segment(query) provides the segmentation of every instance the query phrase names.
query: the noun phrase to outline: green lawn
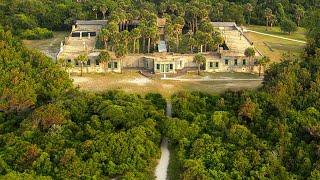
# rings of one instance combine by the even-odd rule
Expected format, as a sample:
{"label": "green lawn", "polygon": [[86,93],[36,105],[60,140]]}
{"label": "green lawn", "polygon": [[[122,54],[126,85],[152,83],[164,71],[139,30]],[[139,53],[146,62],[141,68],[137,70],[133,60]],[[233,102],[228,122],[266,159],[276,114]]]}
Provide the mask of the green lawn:
{"label": "green lawn", "polygon": [[289,52],[296,55],[302,52],[305,46],[305,44],[301,43],[277,38],[258,34],[250,32],[245,33],[249,39],[253,42],[255,47],[258,48],[261,53],[269,57],[272,61],[277,62],[281,59],[282,55]]}
{"label": "green lawn", "polygon": [[281,36],[287,38],[295,39],[297,40],[306,41],[306,35],[305,37],[306,31],[304,28],[299,27],[298,30],[290,35],[287,33],[281,32],[281,31],[280,27],[276,27],[268,28],[268,31],[266,31],[266,27],[264,26],[251,25],[247,27],[250,30],[258,31],[259,32],[274,35]]}

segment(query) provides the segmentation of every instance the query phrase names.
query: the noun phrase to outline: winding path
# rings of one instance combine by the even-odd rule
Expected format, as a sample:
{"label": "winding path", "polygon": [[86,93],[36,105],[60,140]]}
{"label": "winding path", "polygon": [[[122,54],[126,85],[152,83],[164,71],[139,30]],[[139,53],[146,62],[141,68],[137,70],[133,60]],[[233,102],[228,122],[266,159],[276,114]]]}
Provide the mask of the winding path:
{"label": "winding path", "polygon": [[250,32],[258,34],[272,37],[286,40],[290,41],[299,42],[297,43],[302,43],[306,44],[306,41],[302,41],[294,39],[282,37],[281,36],[273,35],[265,33],[263,33],[256,31],[251,30],[247,30],[245,31]]}
{"label": "winding path", "polygon": [[[167,138],[163,138],[161,145],[161,157],[159,162],[156,168],[155,174],[156,180],[166,180],[167,178],[167,171],[169,163],[170,153],[168,147],[168,142]],[[172,106],[171,102],[167,102],[166,113],[167,116],[170,117],[171,117],[172,113]]]}

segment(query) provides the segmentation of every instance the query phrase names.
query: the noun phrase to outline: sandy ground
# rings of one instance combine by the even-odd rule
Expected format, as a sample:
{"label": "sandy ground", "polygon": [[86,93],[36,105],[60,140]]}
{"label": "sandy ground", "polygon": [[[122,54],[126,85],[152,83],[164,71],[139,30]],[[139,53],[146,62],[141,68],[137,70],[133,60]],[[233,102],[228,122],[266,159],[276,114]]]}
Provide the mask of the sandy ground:
{"label": "sandy ground", "polygon": [[143,95],[147,93],[152,92],[159,93],[168,98],[169,97],[176,92],[184,90],[189,91],[200,91],[210,93],[219,93],[223,92],[227,90],[233,90],[252,89],[256,88],[260,86],[262,81],[256,76],[249,74],[235,74],[231,73],[211,74],[200,76],[190,74],[179,78],[183,79],[187,79],[187,81],[182,81],[174,79],[172,80],[149,79],[135,72],[125,72],[122,74],[111,73],[107,74],[85,74],[81,77],[77,75],[72,75],[71,77],[73,80],[75,86],[79,86],[81,90],[94,91],[117,90],[121,90],[130,93],[134,93]]}
{"label": "sandy ground", "polygon": [[[170,152],[168,148],[168,142],[167,138],[165,138],[162,140],[161,147],[161,157],[159,162],[156,168],[155,174],[156,180],[165,180],[167,179],[168,165],[169,167]],[[172,115],[172,104],[169,102],[167,102],[166,115],[169,117],[173,116]]]}

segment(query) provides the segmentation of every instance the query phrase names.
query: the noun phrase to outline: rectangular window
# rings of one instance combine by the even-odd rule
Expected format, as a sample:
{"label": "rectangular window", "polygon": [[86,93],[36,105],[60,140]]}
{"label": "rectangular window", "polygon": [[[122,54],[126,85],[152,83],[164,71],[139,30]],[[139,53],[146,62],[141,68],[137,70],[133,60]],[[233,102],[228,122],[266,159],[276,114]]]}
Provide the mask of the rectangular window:
{"label": "rectangular window", "polygon": [[156,67],[157,70],[161,69],[160,68],[160,64],[157,64]]}
{"label": "rectangular window", "polygon": [[116,62],[114,62],[114,68],[117,69],[118,67],[118,63]]}
{"label": "rectangular window", "polygon": [[79,62],[77,61],[75,61],[76,66],[80,65],[79,64]]}
{"label": "rectangular window", "polygon": [[212,68],[213,68],[213,62],[209,62],[209,67]]}
{"label": "rectangular window", "polygon": [[98,59],[94,62],[96,62],[96,66],[99,66],[100,63]]}
{"label": "rectangular window", "polygon": [[112,68],[112,63],[110,61],[108,64],[108,68]]}
{"label": "rectangular window", "polygon": [[238,64],[238,60],[236,58],[234,61],[234,65],[237,66]]}
{"label": "rectangular window", "polygon": [[91,63],[89,59],[87,62],[88,67],[89,65],[90,67],[90,63]]}
{"label": "rectangular window", "polygon": [[219,62],[216,62],[215,65],[216,68],[220,67],[219,66]]}
{"label": "rectangular window", "polygon": [[228,65],[229,64],[229,60],[227,59],[225,59],[225,65]]}
{"label": "rectangular window", "polygon": [[170,64],[170,70],[174,69],[173,68],[173,64]]}
{"label": "rectangular window", "polygon": [[243,59],[242,64],[245,65],[246,65],[246,59]]}

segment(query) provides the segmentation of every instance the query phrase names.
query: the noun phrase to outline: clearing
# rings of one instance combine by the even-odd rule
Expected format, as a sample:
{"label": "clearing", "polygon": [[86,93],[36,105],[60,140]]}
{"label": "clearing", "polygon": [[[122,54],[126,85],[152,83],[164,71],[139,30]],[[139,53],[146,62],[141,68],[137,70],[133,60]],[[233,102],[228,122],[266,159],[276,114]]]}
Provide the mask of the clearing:
{"label": "clearing", "polygon": [[[221,93],[227,90],[231,90],[252,89],[259,87],[261,84],[262,80],[256,75],[244,73],[202,73],[201,77],[193,73],[189,73],[183,76],[177,77],[184,79],[208,79],[210,80],[194,81],[176,81],[170,80],[150,79],[145,77],[141,75],[135,71],[126,71],[121,74],[114,73],[100,74],[85,74],[81,77],[77,75],[74,75],[71,77],[74,81],[74,85],[78,87],[83,90],[92,91],[121,90],[130,93],[135,93],[143,95],[150,92],[159,93],[168,98],[173,94],[179,91],[183,90],[196,91],[200,91],[208,93]],[[218,80],[220,81],[213,81],[210,79],[225,79],[226,81]],[[254,81],[250,80],[252,79],[257,79]]]}
{"label": "clearing", "polygon": [[34,49],[36,49],[42,52],[46,55],[55,59],[58,52],[59,52],[61,41],[64,41],[64,39],[67,35],[67,32],[62,32],[53,32],[53,38],[41,40],[23,40],[24,44],[29,48]]}

